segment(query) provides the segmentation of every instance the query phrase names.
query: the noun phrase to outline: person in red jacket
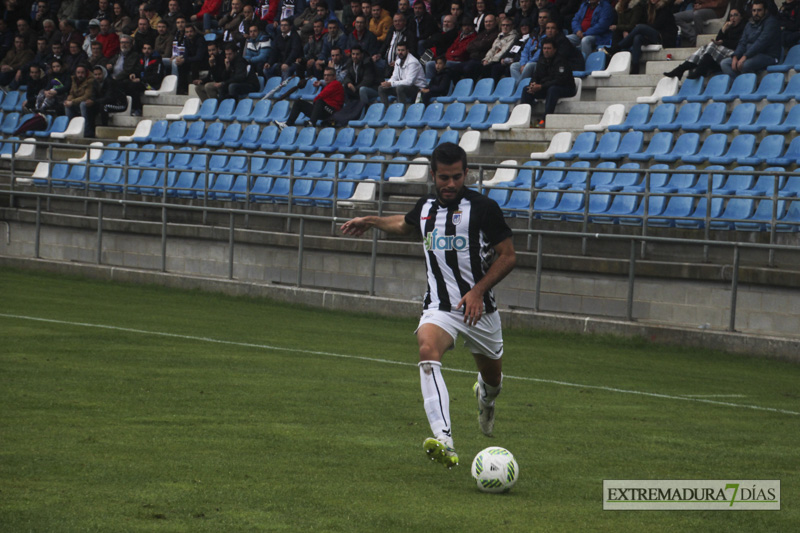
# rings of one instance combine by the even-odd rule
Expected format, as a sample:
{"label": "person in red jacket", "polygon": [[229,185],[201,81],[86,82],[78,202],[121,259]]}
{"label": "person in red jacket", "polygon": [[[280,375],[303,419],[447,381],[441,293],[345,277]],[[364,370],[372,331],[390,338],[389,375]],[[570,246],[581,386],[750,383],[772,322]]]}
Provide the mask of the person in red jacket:
{"label": "person in red jacket", "polygon": [[300,114],[305,113],[309,118],[304,125],[316,125],[318,121],[327,119],[343,107],[345,98],[344,86],[336,79],[335,69],[327,66],[324,71],[323,82],[314,82],[315,86],[324,85],[323,89],[315,98],[313,103],[300,99],[294,102],[288,118],[286,122],[274,121],[280,130],[289,125],[295,125]]}
{"label": "person in red jacket", "polygon": [[[470,55],[466,48],[477,36],[473,19],[468,16],[464,16],[462,20],[462,30],[449,47],[444,54],[446,61],[446,67],[451,69],[470,59]],[[425,72],[426,78],[431,79],[435,74],[435,61],[428,61],[425,66]]]}
{"label": "person in red jacket", "polygon": [[215,28],[218,26],[218,18],[220,15],[222,4],[222,0],[205,0],[199,12],[191,16],[191,23],[203,22],[203,30],[207,30]]}

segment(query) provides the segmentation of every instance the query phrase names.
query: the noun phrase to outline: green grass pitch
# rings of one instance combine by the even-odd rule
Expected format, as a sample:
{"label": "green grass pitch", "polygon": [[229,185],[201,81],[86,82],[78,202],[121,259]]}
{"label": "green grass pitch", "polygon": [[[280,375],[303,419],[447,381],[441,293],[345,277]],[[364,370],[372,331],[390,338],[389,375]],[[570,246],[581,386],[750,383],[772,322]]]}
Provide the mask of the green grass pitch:
{"label": "green grass pitch", "polygon": [[[800,441],[800,364],[654,345],[643,341],[506,330],[505,387],[499,399],[494,439],[479,433],[471,388],[475,378],[471,356],[461,347],[447,354],[444,364],[460,466],[450,471],[427,460],[420,444],[430,434],[421,401],[414,336],[415,317],[391,319],[295,307],[264,300],[103,282],[2,269],[0,281],[0,532],[140,531],[189,532],[286,531],[365,532],[794,531],[800,519],[797,449]],[[603,479],[781,479],[781,511],[602,511]],[[515,489],[504,496],[479,493],[468,471],[473,455],[487,446],[503,446],[516,454],[521,474]]]}

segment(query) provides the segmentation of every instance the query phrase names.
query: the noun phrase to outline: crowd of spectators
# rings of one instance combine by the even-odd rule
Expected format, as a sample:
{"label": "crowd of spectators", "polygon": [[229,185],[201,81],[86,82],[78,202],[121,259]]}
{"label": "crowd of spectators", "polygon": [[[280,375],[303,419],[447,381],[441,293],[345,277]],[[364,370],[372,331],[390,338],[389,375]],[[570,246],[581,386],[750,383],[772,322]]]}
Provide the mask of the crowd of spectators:
{"label": "crowd of spectators", "polygon": [[106,124],[109,113],[126,110],[130,98],[130,115],[141,116],[144,91],[159,88],[166,74],[177,75],[177,94],[186,94],[192,84],[200,98],[242,98],[263,86],[259,78],[300,76],[324,87],[317,101],[292,109],[292,121],[303,112],[314,120],[327,120],[348,106],[355,108],[393,97],[402,102],[426,101],[448,92],[453,84],[464,78],[531,78],[521,100],[545,102],[545,114],[552,112],[558,99],[576,92],[571,72],[583,69],[586,57],[600,49],[610,56],[625,49],[632,53],[632,73],[637,73],[643,45],[694,46],[707,21],[728,14],[728,19],[716,38],[665,75],[698,77],[719,70],[728,73],[757,72],[779,61],[786,48],[800,42],[800,0],[788,0],[778,8],[772,0],[708,0],[374,0],[152,0],[143,3],[131,0],[4,0],[0,24],[0,85],[5,91],[26,87],[24,109],[41,113],[86,117],[86,137],[94,137],[95,123]]}

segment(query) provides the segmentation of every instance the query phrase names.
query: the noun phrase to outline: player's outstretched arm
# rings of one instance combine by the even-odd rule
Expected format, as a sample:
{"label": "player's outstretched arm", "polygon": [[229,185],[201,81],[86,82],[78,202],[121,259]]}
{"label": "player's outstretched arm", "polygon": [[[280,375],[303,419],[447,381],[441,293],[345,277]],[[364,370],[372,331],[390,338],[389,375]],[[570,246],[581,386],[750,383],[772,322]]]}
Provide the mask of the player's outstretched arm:
{"label": "player's outstretched arm", "polygon": [[352,219],[341,226],[342,233],[346,235],[360,236],[373,227],[390,234],[399,235],[407,235],[413,231],[413,227],[406,223],[404,215],[395,215],[382,217],[374,216],[360,217]]}

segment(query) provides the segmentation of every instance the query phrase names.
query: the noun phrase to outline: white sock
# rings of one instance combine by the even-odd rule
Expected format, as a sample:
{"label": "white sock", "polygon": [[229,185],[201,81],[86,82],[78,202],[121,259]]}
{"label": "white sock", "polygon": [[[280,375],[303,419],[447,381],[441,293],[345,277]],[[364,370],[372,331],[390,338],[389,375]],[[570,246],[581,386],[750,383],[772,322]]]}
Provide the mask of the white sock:
{"label": "white sock", "polygon": [[441,373],[441,363],[437,361],[426,361],[419,363],[422,396],[424,401],[424,406],[433,435],[439,440],[452,448],[453,442],[451,434],[449,406],[449,395]]}
{"label": "white sock", "polygon": [[485,383],[480,373],[478,373],[478,381],[481,394],[480,396],[482,403],[488,406],[494,405],[494,401],[501,391],[502,387],[502,374],[500,382],[496,387]]}

